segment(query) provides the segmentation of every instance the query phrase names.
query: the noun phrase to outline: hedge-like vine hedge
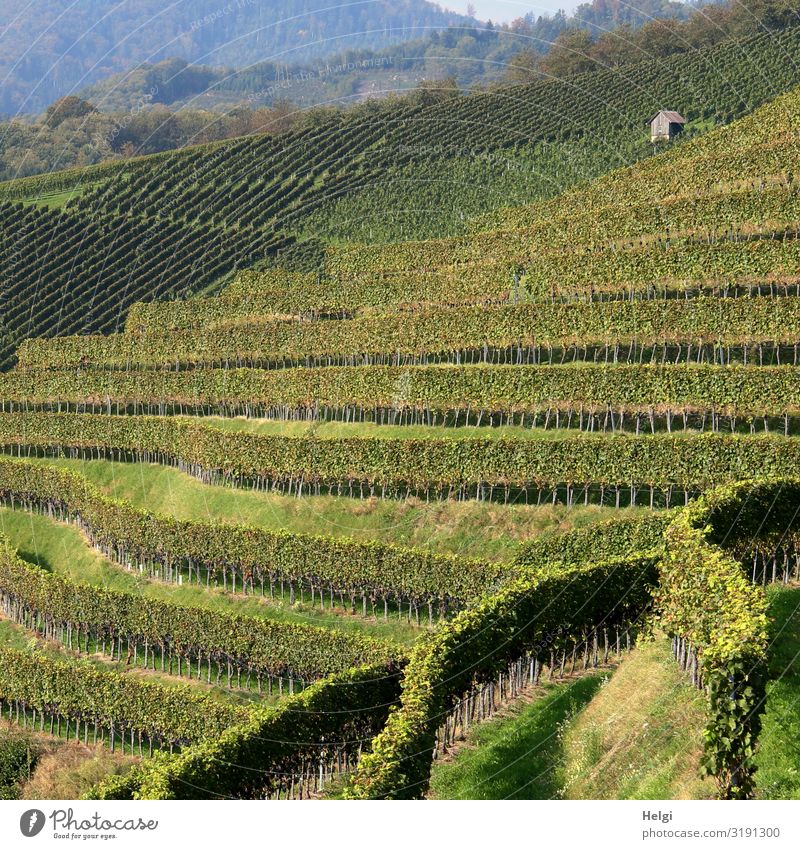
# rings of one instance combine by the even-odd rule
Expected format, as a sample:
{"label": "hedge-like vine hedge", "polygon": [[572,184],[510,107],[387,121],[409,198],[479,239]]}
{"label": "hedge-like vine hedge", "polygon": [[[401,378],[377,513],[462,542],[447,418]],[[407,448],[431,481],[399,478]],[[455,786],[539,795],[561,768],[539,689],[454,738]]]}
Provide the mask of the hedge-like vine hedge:
{"label": "hedge-like vine hedge", "polygon": [[250,719],[227,729],[214,739],[204,741],[171,757],[155,757],[125,776],[108,779],[91,792],[87,798],[104,799],[290,798],[305,798],[312,792],[323,789],[327,782],[354,769],[362,752],[369,749],[370,741],[384,725],[391,706],[397,701],[401,677],[393,670],[382,667],[365,667],[348,671],[316,683],[301,693],[287,698],[274,709],[253,710]]}
{"label": "hedge-like vine hedge", "polygon": [[130,308],[125,327],[127,334],[140,334],[166,330],[223,328],[262,322],[272,319],[302,316],[312,318],[327,317],[345,319],[361,311],[366,313],[391,309],[417,309],[425,305],[442,305],[446,306],[500,303],[514,299],[515,292],[521,298],[524,292],[515,281],[515,265],[488,262],[472,267],[455,269],[443,268],[428,272],[373,273],[363,279],[326,277],[315,282],[299,280],[292,286],[263,284],[261,273],[242,271],[236,276],[237,285],[224,290],[219,297],[195,298],[189,300],[136,303]]}
{"label": "hedge-like vine hedge", "polygon": [[586,633],[626,627],[636,622],[648,607],[657,575],[654,556],[647,555],[597,565],[552,571],[544,577],[520,576],[507,583],[497,594],[487,596],[445,624],[413,648],[404,676],[400,707],[390,715],[384,729],[373,741],[372,752],[363,758],[348,792],[352,798],[419,798],[427,789],[436,732],[451,707],[477,681],[485,680],[516,657],[529,654],[544,662],[552,652],[565,655],[573,645],[586,642]]}
{"label": "hedge-like vine hedge", "polygon": [[[800,485],[796,482],[744,482],[711,491],[678,515],[666,532],[666,554],[661,567],[661,583],[658,598],[663,626],[678,640],[676,647],[683,666],[690,666],[694,683],[707,689],[709,716],[705,737],[704,770],[716,780],[722,798],[748,798],[753,792],[754,756],[765,698],[765,664],[767,649],[767,598],[730,552],[734,551],[739,557],[759,551],[766,544],[775,565],[780,545],[792,548],[798,533],[797,505],[800,501]],[[753,578],[761,578],[754,559]],[[763,581],[768,580],[767,564],[763,564]]]}
{"label": "hedge-like vine hedge", "polygon": [[673,510],[595,523],[587,527],[575,529],[563,534],[537,538],[520,546],[514,560],[516,566],[536,574],[555,568],[561,568],[559,564],[581,565],[594,561],[614,560],[630,556],[638,552],[660,551],[664,544],[664,532],[676,516]]}
{"label": "hedge-like vine hedge", "polygon": [[[580,194],[590,187],[585,186],[545,203],[519,207],[506,207],[471,223],[475,238],[490,237],[489,231],[517,231],[511,235],[519,238],[524,234],[531,242],[551,250],[576,246],[642,238],[642,234],[707,230],[719,232],[735,224],[759,225],[766,221],[783,222],[800,220],[800,196],[796,184],[787,181],[787,175],[778,171],[775,164],[769,163],[758,178],[749,180],[731,179],[700,193],[679,192],[635,198],[624,204],[608,198],[579,209]],[[658,159],[659,170],[663,169],[664,159]]]}

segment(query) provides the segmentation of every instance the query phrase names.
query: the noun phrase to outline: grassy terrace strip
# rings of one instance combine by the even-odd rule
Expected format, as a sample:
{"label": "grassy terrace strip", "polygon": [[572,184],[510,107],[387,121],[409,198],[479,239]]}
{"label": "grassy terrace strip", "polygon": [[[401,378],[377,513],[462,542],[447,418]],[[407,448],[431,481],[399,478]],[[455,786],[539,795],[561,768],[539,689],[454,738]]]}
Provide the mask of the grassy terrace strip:
{"label": "grassy terrace strip", "polygon": [[796,559],[800,486],[795,479],[771,482],[741,482],[711,492],[680,513],[666,533],[666,549],[659,592],[662,622],[674,639],[674,647],[681,664],[691,670],[692,682],[707,689],[709,714],[703,768],[716,779],[722,798],[747,798],[753,793],[754,755],[765,698],[765,669],[767,650],[767,602],[763,590],[754,583],[787,578],[792,570],[798,575]]}
{"label": "grassy terrace strip", "polygon": [[[628,434],[567,434],[522,438],[482,438],[479,431],[460,439],[369,436],[326,438],[249,433],[173,417],[117,416],[65,413],[0,413],[0,446],[21,456],[78,456],[82,458],[171,464],[203,481],[293,493],[396,496],[414,493],[436,497],[493,499],[563,497],[570,503],[614,497],[634,505],[662,504],[668,492],[670,501],[721,484],[762,474],[790,476],[800,463],[800,439],[770,434],[660,434],[635,437]],[[376,571],[368,584],[380,585]]]}
{"label": "grassy terrace strip", "polygon": [[528,573],[510,581],[497,593],[483,598],[415,646],[405,671],[400,708],[391,714],[382,733],[373,741],[372,752],[362,759],[347,795],[354,798],[418,798],[426,793],[437,731],[458,701],[475,686],[520,657],[530,657],[538,666],[554,657],[566,657],[575,645],[587,643],[588,635],[624,629],[635,623],[649,606],[657,573],[652,556],[646,555],[585,567],[557,570],[538,578]]}
{"label": "grassy terrace strip", "polygon": [[716,429],[721,418],[788,417],[800,415],[800,384],[797,367],[730,366],[723,369],[707,364],[653,365],[600,365],[579,363],[561,366],[392,366],[303,368],[268,371],[256,369],[219,369],[184,372],[114,372],[93,370],[17,372],[0,375],[0,394],[3,412],[32,406],[54,409],[77,407],[86,412],[201,413],[279,418],[337,418],[393,424],[484,423],[539,425],[574,426],[591,430],[624,428],[623,416],[638,431],[649,421],[654,432],[654,416],[666,416],[670,428],[674,417],[702,416],[702,425]]}
{"label": "grassy terrace strip", "polygon": [[[306,625],[282,623],[190,607],[78,583],[50,573],[15,556],[4,544],[0,552],[0,603],[7,617],[51,639],[57,639],[85,653],[96,652],[121,659],[125,649],[136,662],[143,651],[145,667],[164,669],[211,682],[213,674],[217,684],[224,674],[230,687],[234,678],[237,686],[253,677],[261,693],[263,680],[271,693],[274,679],[280,679],[279,687],[282,693],[284,678],[292,689],[295,681],[308,682],[356,665],[390,661],[394,651],[389,645],[366,637],[344,634]],[[4,501],[11,497],[9,467],[2,461],[0,496]],[[40,496],[39,505],[61,519],[63,510],[55,499]],[[31,482],[32,476],[18,469]],[[30,499],[30,489],[22,497]]]}
{"label": "grassy terrace strip", "polygon": [[56,722],[60,731],[62,721],[67,722],[67,735],[86,741],[108,740],[112,747],[129,745],[132,754],[138,744],[139,754],[158,748],[173,750],[217,736],[230,726],[247,720],[250,710],[221,703],[185,685],[167,687],[114,672],[100,670],[88,663],[53,660],[39,653],[22,652],[0,646],[0,713],[7,709],[9,718],[24,718],[42,730],[52,730]]}
{"label": "grassy terrace strip", "polygon": [[[220,583],[233,591],[274,593],[276,585],[289,584],[291,601],[302,590],[311,590],[311,606],[359,608],[364,615],[377,613],[378,602],[387,617],[389,603],[412,605],[418,620],[421,606],[426,606],[429,619],[465,604],[499,579],[502,566],[385,544],[264,530],[256,527],[209,522],[181,521],[154,515],[107,497],[76,472],[6,459],[0,461],[0,496],[7,503],[38,508],[58,517],[74,519],[96,547],[113,560],[136,566],[156,578],[207,585]],[[223,620],[245,641],[240,648],[242,663],[259,661],[265,673],[279,674],[282,668],[293,669],[293,677],[309,680],[333,670],[329,666],[347,667],[388,657],[388,644],[350,634],[337,635],[312,627],[265,624],[263,652],[260,656],[248,639],[257,637],[260,625],[223,616]],[[285,651],[268,651],[270,633],[285,643]],[[188,633],[205,633],[193,625]],[[210,614],[199,611],[195,614],[201,618]]]}
{"label": "grassy terrace strip", "polygon": [[169,333],[151,332],[144,339],[136,335],[82,336],[26,340],[17,351],[19,369],[76,368],[89,365],[120,369],[153,368],[312,365],[412,364],[428,358],[450,362],[493,362],[498,359],[519,364],[533,364],[554,358],[585,359],[641,360],[647,354],[666,358],[717,359],[717,347],[753,349],[749,360],[759,363],[756,346],[781,344],[793,348],[789,361],[796,364],[797,340],[800,336],[800,298],[723,299],[702,297],[690,300],[555,304],[439,309],[357,318],[350,321],[267,321],[262,324],[221,329],[210,335],[207,328]]}
{"label": "grassy terrace strip", "polygon": [[88,795],[94,799],[303,798],[324,789],[325,784],[355,768],[363,751],[368,751],[371,739],[381,730],[400,690],[400,678],[383,667],[363,667],[332,676],[284,700],[276,708],[253,710],[247,720],[224,730],[219,736],[187,748],[177,755],[154,757],[124,776],[107,779]]}

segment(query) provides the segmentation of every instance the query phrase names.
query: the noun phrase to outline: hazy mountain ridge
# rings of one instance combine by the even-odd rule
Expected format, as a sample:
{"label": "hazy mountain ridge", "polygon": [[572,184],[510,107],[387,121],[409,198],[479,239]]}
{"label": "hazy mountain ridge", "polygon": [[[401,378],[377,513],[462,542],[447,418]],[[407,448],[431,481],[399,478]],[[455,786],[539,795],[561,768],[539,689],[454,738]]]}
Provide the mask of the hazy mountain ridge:
{"label": "hazy mountain ridge", "polygon": [[581,29],[596,37],[622,26],[637,28],[652,21],[664,19],[686,20],[695,8],[717,0],[695,0],[691,4],[674,0],[642,0],[633,7],[618,0],[595,0],[580,5],[571,16],[560,12],[545,17],[530,12],[507,24],[462,22],[383,48],[375,46],[344,50],[323,60],[296,62],[294,55],[243,67],[215,68],[205,65],[184,66],[177,57],[114,75],[80,91],[79,96],[90,101],[102,111],[124,111],[142,104],[159,103],[175,107],[226,109],[242,104],[256,107],[273,105],[277,100],[287,99],[302,107],[408,89],[421,80],[451,77],[464,89],[501,81],[518,53],[531,51],[539,57],[547,53],[553,43],[567,30]]}
{"label": "hazy mountain ridge", "polygon": [[0,74],[4,81],[0,95],[0,113],[38,113],[55,99],[143,63],[178,57],[192,63],[241,67],[271,59],[298,63],[327,56],[349,48],[369,47],[375,49],[417,37],[432,29],[471,23],[470,19],[423,0],[382,0],[334,7],[322,0],[184,0],[166,7],[158,0],[86,0],[78,5],[62,0],[37,0],[36,4],[15,0],[0,0]]}

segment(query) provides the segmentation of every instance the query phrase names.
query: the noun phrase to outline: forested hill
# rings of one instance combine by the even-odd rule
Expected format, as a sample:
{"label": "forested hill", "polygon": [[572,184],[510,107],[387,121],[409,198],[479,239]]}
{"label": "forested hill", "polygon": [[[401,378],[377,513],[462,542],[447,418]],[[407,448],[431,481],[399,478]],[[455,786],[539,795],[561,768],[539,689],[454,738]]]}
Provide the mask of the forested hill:
{"label": "forested hill", "polygon": [[[373,65],[379,72],[423,74],[427,79],[454,76],[462,87],[493,82],[503,76],[514,54],[521,52],[540,58],[564,33],[579,32],[598,40],[620,26],[626,29],[620,44],[629,42],[632,31],[651,26],[656,43],[663,45],[671,40],[652,26],[663,20],[686,21],[697,8],[720,4],[720,0],[640,0],[634,5],[615,0],[589,0],[570,14],[541,15],[520,5],[519,18],[501,24],[479,21],[424,0],[372,0],[336,5],[319,0],[206,0],[179,0],[166,6],[153,0],[83,0],[76,4],[61,0],[37,0],[36,4],[10,0],[0,0],[0,71],[3,75],[0,114],[38,114],[62,95],[78,93],[107,111],[134,109],[152,89],[153,66],[180,60],[193,64],[190,71],[164,85],[163,74],[152,102],[175,104],[212,86],[216,95],[199,105],[207,106],[238,102],[244,93],[249,104],[269,105],[274,84],[302,73],[304,78],[324,63],[345,65],[345,73],[336,72],[337,89],[325,96],[316,85],[278,94],[299,103],[326,102],[346,92],[347,84],[363,89],[363,74],[354,76],[346,71],[350,60],[385,58]],[[752,0],[758,7],[745,16],[751,28],[763,19],[761,4],[785,0]],[[699,38],[682,33],[680,42],[693,48],[709,38],[706,31]],[[715,16],[707,28],[721,34],[726,28]],[[467,9],[465,0],[448,4]],[[651,43],[646,50],[660,49]]]}
{"label": "forested hill", "polygon": [[0,75],[4,79],[0,95],[0,113],[38,113],[55,99],[114,73],[130,69],[140,63],[178,57],[201,64],[244,66],[276,57],[295,62],[327,56],[349,47],[380,47],[416,38],[433,28],[475,23],[470,19],[423,0],[373,0],[359,3],[333,4],[320,0],[190,0],[167,4],[157,0],[82,0],[78,4],[62,0],[38,0],[34,4],[17,0],[0,0]]}
{"label": "forested hill", "polygon": [[[416,33],[410,40],[382,48],[375,44],[329,56],[323,63],[315,59],[298,63],[294,53],[254,65],[213,68],[207,65],[186,65],[174,58],[114,75],[78,92],[101,111],[128,110],[143,102],[163,103],[173,108],[229,108],[245,103],[249,106],[271,106],[277,99],[287,99],[302,107],[356,97],[369,96],[413,87],[421,79],[433,80],[453,78],[463,90],[504,81],[520,56],[523,62],[543,57],[567,33],[582,32],[589,38],[615,40],[615,63],[620,62],[625,45],[634,57],[637,46],[653,54],[654,38],[664,47],[671,39],[656,26],[663,21],[687,21],[698,6],[718,0],[696,0],[692,4],[673,0],[638,0],[635,6],[615,0],[594,0],[580,5],[571,16],[558,12],[548,17],[530,12],[507,23],[460,24]],[[717,15],[701,33],[696,22],[691,36],[680,32],[679,46],[687,49],[713,43],[725,29]],[[607,59],[608,47],[601,44],[597,49],[599,60]],[[639,31],[640,45],[631,36]],[[751,30],[755,31],[755,19],[750,17]]]}

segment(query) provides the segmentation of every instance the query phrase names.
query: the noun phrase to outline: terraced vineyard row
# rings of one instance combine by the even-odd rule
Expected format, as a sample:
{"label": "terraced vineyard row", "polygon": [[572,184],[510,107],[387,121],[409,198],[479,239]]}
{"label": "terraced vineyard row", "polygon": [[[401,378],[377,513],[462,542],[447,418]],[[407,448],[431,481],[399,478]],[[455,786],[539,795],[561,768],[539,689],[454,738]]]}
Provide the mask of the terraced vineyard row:
{"label": "terraced vineyard row", "polygon": [[768,362],[797,364],[796,340],[800,335],[800,298],[722,299],[703,297],[689,301],[670,301],[528,305],[491,307],[433,308],[412,312],[361,316],[353,320],[303,321],[249,317],[251,323],[218,329],[209,336],[207,323],[198,318],[207,311],[195,304],[200,328],[166,333],[151,329],[143,340],[138,333],[28,340],[17,351],[20,369],[72,369],[86,366],[130,370],[153,368],[181,370],[202,367],[271,368],[297,366],[410,365],[425,363],[511,363],[523,365],[583,360],[622,362],[662,361],[731,362],[734,357],[744,363],[763,364],[765,348]]}
{"label": "terraced vineyard row", "polygon": [[[559,627],[550,617],[560,614],[558,603],[542,604],[541,599],[576,591],[576,598],[567,608],[585,610],[599,594],[609,592],[606,607],[582,632],[586,636],[584,665],[615,645],[619,651],[619,631],[634,627],[649,604],[647,586],[661,581],[655,597],[665,625],[676,638],[680,661],[695,685],[709,692],[704,766],[715,780],[720,798],[748,798],[754,791],[753,750],[760,726],[760,707],[764,698],[764,682],[761,672],[767,654],[766,601],[762,589],[749,581],[749,556],[743,565],[738,558],[757,547],[753,573],[761,580],[786,580],[797,572],[797,481],[780,480],[768,483],[745,483],[715,491],[678,515],[665,531],[667,557],[658,557],[658,550],[636,551],[607,563],[594,562],[576,570],[558,567],[537,577],[512,580],[496,596],[488,597],[442,627],[435,640],[419,646],[409,659],[400,709],[394,712],[356,772],[348,795],[352,798],[419,798],[427,786],[437,731],[446,717],[457,725],[464,718],[458,714],[477,695],[480,673],[473,680],[469,673],[478,668],[485,674],[516,658],[528,659],[527,648],[538,638],[548,649],[541,662],[563,667],[574,650],[570,636],[552,638],[553,634],[571,635],[576,629]],[[492,642],[502,639],[509,649],[498,653]]]}
{"label": "terraced vineyard row", "polygon": [[[77,523],[92,544],[113,560],[161,580],[218,587],[227,591],[274,596],[286,586],[292,603],[305,592],[310,593],[312,607],[354,609],[375,616],[378,601],[385,619],[390,605],[412,605],[418,620],[420,605],[426,605],[429,618],[462,606],[500,578],[496,565],[375,543],[360,543],[350,539],[265,531],[251,526],[175,520],[146,513],[106,497],[76,472],[2,459],[0,463],[0,497],[6,502],[34,508]],[[237,667],[246,666],[266,676],[314,680],[323,674],[382,659],[385,648],[375,641],[341,634],[341,641],[330,647],[317,628],[235,621],[200,611],[182,611],[154,604],[151,616],[153,628],[161,621],[161,635],[150,632],[150,644],[163,644],[170,630],[163,623],[174,619],[173,639],[190,653],[226,657]],[[224,649],[193,645],[191,633],[230,642]]]}
{"label": "terraced vineyard row", "polygon": [[89,665],[55,661],[36,654],[0,647],[0,713],[7,709],[7,717],[60,736],[63,719],[66,736],[86,742],[107,742],[111,747],[128,745],[130,753],[152,754],[154,750],[164,749],[170,752],[203,740],[209,735],[220,736],[230,725],[246,720],[246,711],[233,709],[192,691],[190,687],[165,687],[123,675],[99,670]]}
{"label": "terraced vineyard row", "polygon": [[[271,436],[220,430],[208,425],[167,418],[15,413],[0,415],[0,446],[20,456],[61,456],[172,464],[208,483],[234,485],[275,492],[385,497],[414,495],[429,497],[536,502],[547,500],[645,505],[685,503],[689,495],[713,486],[766,474],[790,476],[800,460],[800,441],[777,435],[742,436],[725,434],[633,436],[590,435],[527,439],[520,435],[488,440],[478,434],[456,441],[436,432],[428,438],[351,437],[331,438]],[[367,569],[359,583],[372,587],[393,587],[397,598],[418,598],[421,574],[448,576],[437,597],[466,598],[458,582],[477,580],[480,585],[495,578],[481,566],[459,575],[459,563],[377,547],[345,546],[350,561]],[[342,544],[295,536],[273,538],[270,534],[258,537],[262,552],[271,551],[268,588],[274,594],[276,580],[292,582],[295,568],[313,573],[320,586],[340,586],[337,564]],[[249,567],[231,566],[240,583],[248,573],[252,592],[256,574],[267,580],[254,555]],[[348,599],[357,592],[358,582],[343,589]],[[220,580],[218,569],[205,579]],[[168,545],[178,557],[179,543]],[[207,561],[196,555],[195,567]]]}
{"label": "terraced vineyard row", "polygon": [[794,366],[731,366],[721,369],[711,365],[599,365],[580,363],[560,366],[428,366],[394,367],[376,366],[268,371],[253,369],[212,369],[183,372],[68,371],[12,372],[0,378],[0,409],[7,411],[35,408],[63,411],[148,414],[244,416],[288,420],[334,420],[396,424],[501,425],[575,427],[584,430],[655,432],[657,421],[668,429],[745,428],[747,432],[778,427],[787,434],[795,430],[795,420],[800,414],[800,392]]}

